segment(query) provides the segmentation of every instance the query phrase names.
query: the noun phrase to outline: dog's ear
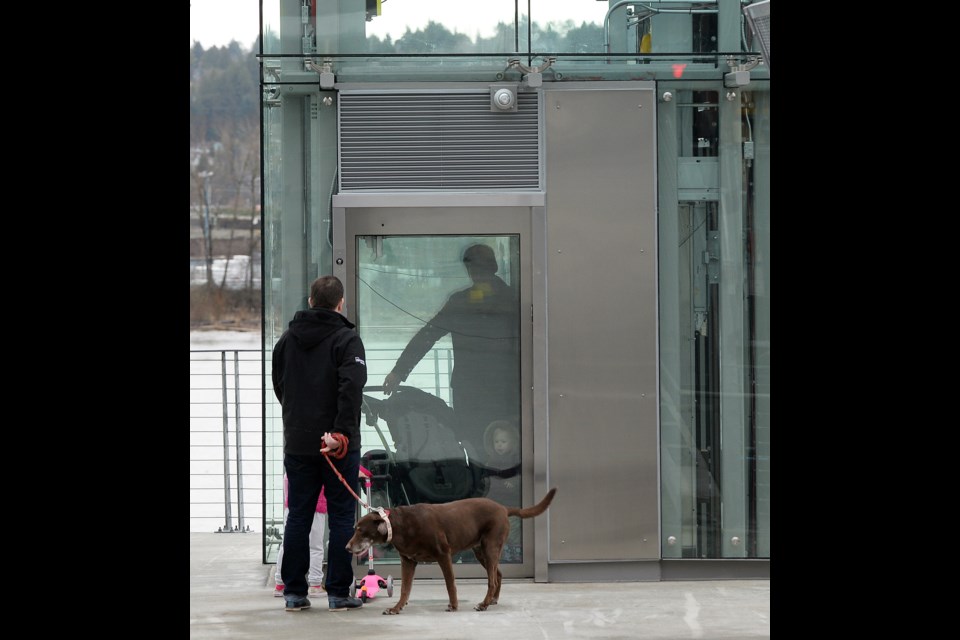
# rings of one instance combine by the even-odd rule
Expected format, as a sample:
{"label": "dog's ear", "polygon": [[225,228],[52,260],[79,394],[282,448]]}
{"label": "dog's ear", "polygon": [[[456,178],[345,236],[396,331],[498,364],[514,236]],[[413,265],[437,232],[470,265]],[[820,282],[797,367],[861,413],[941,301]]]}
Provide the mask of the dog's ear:
{"label": "dog's ear", "polygon": [[386,536],[388,531],[387,526],[385,521],[381,520],[378,525],[377,530],[380,534]]}

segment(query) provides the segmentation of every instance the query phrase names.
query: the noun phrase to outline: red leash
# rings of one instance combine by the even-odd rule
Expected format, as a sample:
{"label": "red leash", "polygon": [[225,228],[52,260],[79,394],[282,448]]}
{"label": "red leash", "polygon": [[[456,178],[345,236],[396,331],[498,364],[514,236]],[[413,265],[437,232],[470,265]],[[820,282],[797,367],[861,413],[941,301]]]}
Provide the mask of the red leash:
{"label": "red leash", "polygon": [[356,494],[343,477],[339,470],[334,465],[328,453],[322,453],[335,473],[342,483],[359,503],[371,511],[376,510],[366,503]]}
{"label": "red leash", "polygon": [[[333,463],[326,451],[322,453],[341,482],[359,503],[365,507],[369,511],[377,511],[383,520],[387,530],[387,544],[392,540],[392,527],[389,518],[389,511],[382,508],[383,507],[374,508],[362,500],[353,490]],[[339,459],[345,457],[348,441],[347,437],[336,432],[333,436],[338,439],[341,445],[338,451],[340,455],[333,454]]]}

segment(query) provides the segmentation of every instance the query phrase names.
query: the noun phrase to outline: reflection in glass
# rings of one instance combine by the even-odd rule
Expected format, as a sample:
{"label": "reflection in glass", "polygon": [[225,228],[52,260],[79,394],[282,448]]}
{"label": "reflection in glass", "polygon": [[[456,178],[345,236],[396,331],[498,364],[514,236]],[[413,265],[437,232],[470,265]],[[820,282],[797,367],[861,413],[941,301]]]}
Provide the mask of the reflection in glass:
{"label": "reflection in glass", "polygon": [[[487,496],[507,506],[520,506],[520,478],[519,293],[515,285],[520,247],[516,236],[408,236],[398,237],[364,236],[358,238],[357,326],[366,344],[370,385],[365,389],[368,434],[363,435],[365,459],[384,470],[378,475],[390,477],[391,487],[378,486],[380,498],[392,504],[447,501],[474,496]],[[519,519],[503,555],[504,562],[522,562]],[[466,553],[459,560],[474,561],[472,553]]]}

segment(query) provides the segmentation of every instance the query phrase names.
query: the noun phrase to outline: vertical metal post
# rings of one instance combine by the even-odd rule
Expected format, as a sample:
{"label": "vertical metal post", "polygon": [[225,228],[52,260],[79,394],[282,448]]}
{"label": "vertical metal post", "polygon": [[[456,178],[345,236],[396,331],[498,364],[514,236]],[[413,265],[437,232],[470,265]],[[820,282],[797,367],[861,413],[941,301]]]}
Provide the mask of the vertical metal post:
{"label": "vertical metal post", "polygon": [[240,406],[239,396],[240,392],[239,369],[238,351],[234,350],[234,386],[235,408],[236,442],[236,454],[238,505],[238,516],[239,532],[245,532],[243,500],[241,441]]}
{"label": "vertical metal post", "polygon": [[226,368],[226,352],[221,350],[221,376],[223,419],[223,456],[224,460],[225,522],[224,532],[231,532],[231,508],[229,462],[228,412],[227,407]]}
{"label": "vertical metal post", "polygon": [[[451,383],[454,364],[454,354],[452,349],[446,349],[447,379],[447,386],[449,390],[450,394],[450,403],[452,406],[452,387]],[[439,390],[438,395],[439,397]]]}

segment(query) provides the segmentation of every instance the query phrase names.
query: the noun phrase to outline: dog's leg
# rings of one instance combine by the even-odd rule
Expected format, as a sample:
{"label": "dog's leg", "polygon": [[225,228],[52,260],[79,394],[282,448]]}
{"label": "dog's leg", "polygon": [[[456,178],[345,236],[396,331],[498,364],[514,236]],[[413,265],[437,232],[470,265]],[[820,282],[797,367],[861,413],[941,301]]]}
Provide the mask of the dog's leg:
{"label": "dog's leg", "polygon": [[490,563],[486,568],[488,581],[486,594],[483,600],[474,607],[478,611],[485,611],[490,605],[494,605],[498,603],[498,596],[500,589],[500,583],[502,575],[497,563]]}
{"label": "dog's leg", "polygon": [[502,572],[499,568],[499,561],[502,554],[503,548],[506,542],[507,536],[505,535],[500,542],[498,547],[496,550],[495,560],[496,576],[497,577],[495,589],[490,604],[497,604],[499,599],[500,592],[502,584]]}
{"label": "dog's leg", "polygon": [[456,611],[458,608],[458,600],[456,587],[453,569],[452,560],[450,555],[441,555],[438,559],[438,563],[444,577],[449,600],[447,611]]}
{"label": "dog's leg", "polygon": [[484,599],[473,608],[478,611],[485,611],[490,605],[497,604],[497,595],[499,592],[499,586],[500,572],[498,568],[499,558],[491,555],[488,547],[485,545],[474,548],[474,552],[477,557],[479,564],[486,570],[488,579],[487,590]]}
{"label": "dog's leg", "polygon": [[506,536],[491,535],[481,541],[481,546],[474,549],[479,562],[487,572],[488,583],[485,598],[474,607],[478,611],[484,611],[490,606],[498,603],[499,596],[502,579],[502,573],[499,567],[499,562]]}
{"label": "dog's leg", "polygon": [[383,615],[394,615],[399,614],[403,607],[408,603],[414,577],[417,561],[401,556],[401,592],[398,601],[396,605],[383,611]]}
{"label": "dog's leg", "polygon": [[497,580],[496,581],[496,586],[490,604],[493,605],[498,604],[499,596],[502,584],[502,573],[499,568],[499,564],[498,562],[496,573]]}

